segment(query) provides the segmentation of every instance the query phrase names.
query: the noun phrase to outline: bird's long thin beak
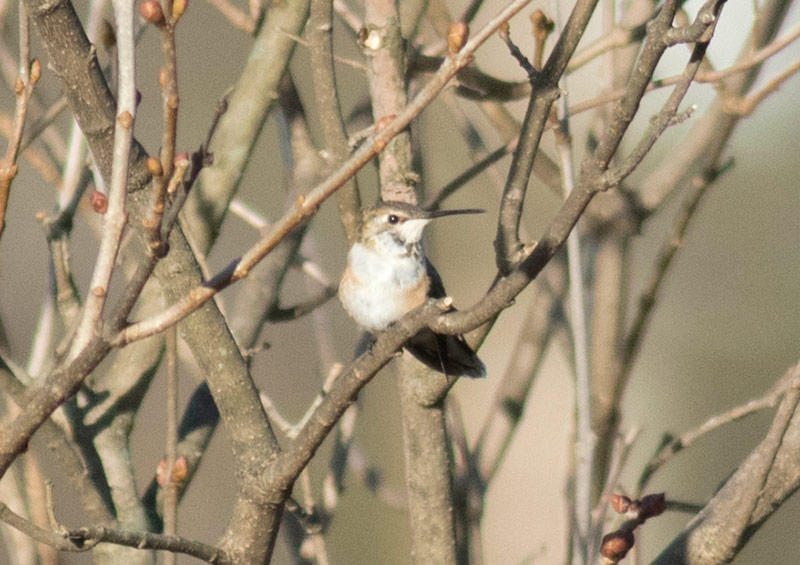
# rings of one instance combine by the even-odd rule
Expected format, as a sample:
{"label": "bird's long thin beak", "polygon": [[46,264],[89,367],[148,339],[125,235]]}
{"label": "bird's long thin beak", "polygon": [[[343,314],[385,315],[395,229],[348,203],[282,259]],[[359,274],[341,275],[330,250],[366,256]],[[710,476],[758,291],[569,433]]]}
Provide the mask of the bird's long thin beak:
{"label": "bird's long thin beak", "polygon": [[453,215],[470,214],[480,214],[486,211],[482,209],[456,209],[454,210],[439,210],[429,211],[427,215],[429,219],[432,219],[447,216]]}

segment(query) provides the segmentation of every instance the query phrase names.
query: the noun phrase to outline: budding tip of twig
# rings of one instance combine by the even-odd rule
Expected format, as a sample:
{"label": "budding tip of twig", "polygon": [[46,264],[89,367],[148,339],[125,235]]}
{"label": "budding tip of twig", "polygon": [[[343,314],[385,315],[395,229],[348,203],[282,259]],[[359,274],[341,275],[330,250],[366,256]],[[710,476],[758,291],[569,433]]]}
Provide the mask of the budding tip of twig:
{"label": "budding tip of twig", "polygon": [[702,24],[706,25],[710,25],[716,20],[716,16],[712,12],[704,11],[699,16],[699,20]]}
{"label": "budding tip of twig", "polygon": [[508,21],[504,21],[498,28],[497,32],[500,37],[504,42],[508,41],[510,30],[510,25]]}
{"label": "budding tip of twig", "polygon": [[621,529],[608,534],[603,537],[601,544],[600,554],[612,563],[616,563],[625,557],[635,543],[633,532],[628,529]]}
{"label": "budding tip of twig", "polygon": [[631,499],[627,496],[615,493],[615,494],[610,495],[609,500],[612,507],[617,513],[624,514],[629,508],[631,504]]}
{"label": "budding tip of twig", "polygon": [[532,34],[534,38],[540,41],[546,39],[549,34],[555,29],[554,21],[547,16],[540,8],[531,13],[530,18],[532,25]]}
{"label": "budding tip of twig", "polygon": [[640,502],[640,507],[639,518],[643,521],[662,514],[666,508],[666,498],[664,492],[644,496]]}
{"label": "budding tip of twig", "polygon": [[185,12],[188,7],[189,0],[174,0],[172,7],[172,15],[175,22],[177,22]]}
{"label": "budding tip of twig", "polygon": [[41,75],[41,64],[38,59],[32,59],[29,72],[31,86],[37,83]]}
{"label": "budding tip of twig", "polygon": [[161,27],[165,22],[164,14],[160,2],[157,0],[148,0],[139,5],[139,11],[142,18],[149,23]]}
{"label": "budding tip of twig", "polygon": [[89,196],[90,204],[93,210],[98,213],[102,215],[106,213],[108,208],[108,199],[106,195],[101,192],[97,191],[92,191]]}
{"label": "budding tip of twig", "polygon": [[452,56],[456,55],[463,48],[467,41],[469,36],[469,28],[466,22],[462,21],[456,21],[449,28],[447,36],[447,45],[449,54]]}

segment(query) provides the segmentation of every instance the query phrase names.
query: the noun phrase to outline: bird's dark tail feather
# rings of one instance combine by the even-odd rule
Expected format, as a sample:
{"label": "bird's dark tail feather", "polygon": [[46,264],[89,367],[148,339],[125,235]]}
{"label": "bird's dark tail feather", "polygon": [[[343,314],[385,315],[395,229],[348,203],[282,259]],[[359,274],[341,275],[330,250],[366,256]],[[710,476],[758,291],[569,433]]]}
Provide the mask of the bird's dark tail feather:
{"label": "bird's dark tail feather", "polygon": [[473,378],[481,378],[486,376],[486,369],[483,363],[460,335],[445,335],[437,334],[426,328],[410,339],[405,346],[407,350],[420,361],[429,367],[446,375]]}

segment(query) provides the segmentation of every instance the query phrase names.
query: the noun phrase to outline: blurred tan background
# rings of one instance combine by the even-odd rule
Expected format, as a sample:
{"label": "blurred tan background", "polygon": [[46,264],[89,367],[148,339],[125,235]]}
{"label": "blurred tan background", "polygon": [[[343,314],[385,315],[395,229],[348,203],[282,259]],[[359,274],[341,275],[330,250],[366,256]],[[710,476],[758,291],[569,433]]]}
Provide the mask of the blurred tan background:
{"label": "blurred tan background", "polygon": [[[799,78],[793,77],[740,126],[729,149],[735,165],[714,186],[700,208],[666,284],[626,397],[625,427],[642,429],[622,481],[630,488],[664,432],[682,433],[717,413],[762,394],[800,355],[800,153]],[[568,515],[564,493],[573,412],[571,384],[563,352],[552,349],[527,406],[525,416],[497,479],[490,488],[483,532],[486,564],[562,563]],[[12,355],[24,362],[47,286],[47,249],[34,213],[53,208],[54,192],[25,164],[14,184],[5,234],[0,245],[0,312]],[[207,2],[193,1],[178,33],[181,95],[179,149],[193,152],[204,138],[217,98],[236,78],[248,50],[249,38],[225,22]],[[489,213],[479,217],[444,220],[427,235],[427,247],[457,305],[467,306],[484,292],[494,274],[493,240],[498,196],[485,174],[461,190],[445,207],[485,207]],[[408,541],[405,513],[378,500],[351,475],[327,539],[332,563],[407,563]],[[764,435],[773,414],[769,410],[708,435],[655,476],[651,491],[665,490],[669,498],[703,504]],[[327,368],[307,350],[319,338],[310,319],[267,327],[262,338],[272,346],[257,356],[253,376],[288,419],[298,420],[318,389]],[[390,368],[386,370],[362,393],[355,442],[393,490],[404,492],[397,393]],[[204,464],[181,504],[179,532],[210,543],[224,531],[235,486],[224,430],[219,429]],[[527,305],[524,292],[516,306],[503,315],[480,353],[490,371],[486,381],[459,382],[454,391],[462,405],[468,433],[476,434],[505,366]],[[423,185],[433,192],[459,173],[469,158],[444,105],[437,101],[418,120],[418,138],[425,164]],[[239,197],[270,220],[280,216],[284,198],[279,151],[279,121],[274,113],[260,139]],[[800,500],[789,501],[752,540],[736,562],[744,564],[794,564],[800,554]],[[142,98],[135,135],[151,153],[158,149],[161,111],[157,75],[161,57],[156,33],[146,30],[138,54],[138,77]],[[163,380],[159,378],[146,399],[133,440],[142,489],[148,483],[163,452]],[[332,202],[314,219],[306,249],[333,281],[339,278],[347,246]],[[751,4],[731,2],[725,9],[709,56],[718,68],[731,63],[752,20]],[[651,256],[669,232],[679,197],[647,225],[633,252],[631,288],[639,290],[652,269]],[[335,299],[316,314],[339,361],[348,362],[358,334]],[[256,231],[231,217],[209,259],[212,270],[221,268],[256,240]],[[644,563],[654,556],[688,519],[687,515],[668,513],[646,524],[637,542]],[[535,237],[557,210],[558,199],[534,181],[528,196],[526,226]],[[500,41],[492,38],[479,52],[476,63],[505,79],[525,78]],[[72,257],[84,292],[97,244],[90,230],[80,222],[73,235]],[[300,45],[291,67],[313,124],[315,120],[307,51]],[[633,182],[670,154],[690,125],[671,128],[633,177]],[[338,70],[347,113],[366,91],[362,75],[342,64]],[[82,524],[58,470],[54,469],[58,517],[73,527]],[[596,94],[595,76],[588,72],[569,78],[569,101],[574,103]],[[800,56],[795,44],[771,60],[762,76],[771,77]],[[303,298],[308,283],[294,274],[283,297],[286,305]],[[695,85],[684,105],[698,103],[697,117],[713,94],[712,87]],[[687,50],[677,47],[658,73],[664,77],[680,69]],[[665,93],[650,94],[635,127],[639,133]],[[370,167],[360,176],[364,202],[375,200],[374,173]],[[359,53],[345,33],[337,33],[337,54],[358,59]],[[512,35],[524,49],[529,23],[521,17],[512,21]],[[47,101],[58,98],[57,84],[46,70],[41,88]],[[473,25],[481,26],[502,4],[488,2]],[[180,386],[185,398],[195,386],[191,372],[184,369]],[[1,111],[9,114],[14,99],[6,88],[0,91]],[[89,563],[88,555],[64,556],[64,563]],[[316,479],[324,473],[324,456],[311,467]],[[589,114],[574,118],[574,129],[587,128]],[[274,563],[289,562],[280,542]],[[800,18],[797,8],[787,20],[793,26]],[[222,294],[223,305],[236,291],[235,287]],[[525,103],[511,105],[520,117]],[[75,7],[83,15],[87,5],[81,0]],[[33,55],[47,60],[35,43]],[[454,1],[455,14],[467,3]],[[10,44],[15,30],[5,30]],[[180,556],[179,563],[197,562]],[[58,123],[66,128],[66,113]]]}

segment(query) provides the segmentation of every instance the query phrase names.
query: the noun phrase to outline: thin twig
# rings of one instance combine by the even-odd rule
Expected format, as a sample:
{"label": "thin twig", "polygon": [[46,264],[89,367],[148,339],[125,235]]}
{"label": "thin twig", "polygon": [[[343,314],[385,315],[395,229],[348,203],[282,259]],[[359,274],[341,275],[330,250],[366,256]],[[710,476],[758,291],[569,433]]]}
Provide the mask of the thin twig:
{"label": "thin twig", "polygon": [[[164,488],[165,492],[164,503],[164,535],[177,535],[178,479],[175,474],[177,456],[178,426],[178,393],[177,370],[177,328],[173,326],[166,331],[166,426],[166,467]],[[165,565],[175,565],[175,554],[165,555]]]}
{"label": "thin twig", "polygon": [[119,59],[119,86],[116,124],[114,138],[113,161],[109,191],[108,208],[104,218],[102,238],[81,319],[71,348],[70,359],[74,360],[95,335],[109,291],[109,285],[127,218],[125,207],[133,127],[136,111],[136,97],[134,51],[134,31],[135,23],[132,3],[121,0],[114,0],[113,4],[117,26],[117,48]]}
{"label": "thin twig", "polygon": [[638,307],[633,321],[623,341],[623,345],[618,390],[624,390],[634,362],[642,343],[661,289],[672,264],[682,245],[685,235],[704,196],[722,171],[707,171],[705,175],[694,178],[689,191],[686,195],[676,216],[673,229],[663,242],[657,254],[654,269],[644,290],[638,300]]}
{"label": "thin twig", "polygon": [[[309,40],[315,96],[325,143],[325,154],[328,165],[334,167],[341,165],[349,156],[346,133],[335,79],[332,30],[333,9],[331,0],[311,0],[309,23]],[[340,217],[349,242],[354,241],[360,217],[361,202],[356,178],[354,177],[340,189],[336,197]]]}
{"label": "thin twig", "polygon": [[[590,549],[593,545],[591,537],[591,511],[593,499],[592,484],[592,473],[594,465],[594,451],[596,441],[592,427],[591,379],[589,361],[589,341],[587,333],[587,305],[584,293],[584,278],[579,231],[573,228],[567,240],[568,289],[570,309],[570,329],[574,346],[576,429],[577,436],[574,447],[575,477],[574,511],[576,530],[573,535],[573,563],[591,563],[594,559]],[[557,102],[558,127],[555,131],[556,149],[560,166],[564,195],[567,199],[576,186],[573,165],[573,149],[570,134],[566,94]],[[566,78],[562,77],[561,87],[566,90]]]}
{"label": "thin twig", "polygon": [[657,452],[645,466],[637,482],[637,492],[642,492],[653,475],[674,456],[690,446],[701,437],[723,426],[761,410],[774,407],[789,388],[796,385],[796,368],[788,370],[764,395],[711,417],[698,427],[692,429],[660,446]]}
{"label": "thin twig", "polygon": [[784,82],[796,74],[800,71],[800,61],[797,61],[791,65],[772,79],[757,92],[745,98],[732,98],[726,99],[726,109],[741,116],[749,116],[757,107],[762,102],[771,94],[777,91]]}
{"label": "thin twig", "polygon": [[19,58],[18,75],[14,84],[14,92],[16,96],[16,103],[12,129],[4,156],[0,160],[0,237],[4,230],[6,213],[11,183],[16,176],[18,169],[16,162],[19,154],[23,131],[27,114],[28,105],[34,85],[37,81],[41,72],[41,68],[39,62],[30,60],[29,28],[28,14],[24,1],[20,0],[19,5]]}
{"label": "thin twig", "polygon": [[5,504],[0,503],[0,520],[25,533],[34,539],[62,551],[73,552],[83,552],[91,550],[99,543],[109,543],[141,549],[155,549],[190,555],[209,563],[228,563],[228,557],[223,550],[203,543],[175,536],[168,536],[145,532],[137,532],[108,528],[104,526],[86,527],[64,531],[64,535],[41,528],[10,510]]}
{"label": "thin twig", "polygon": [[244,12],[227,0],[208,0],[233,26],[242,30],[249,34],[253,34],[256,29],[256,21],[251,15]]}
{"label": "thin twig", "polygon": [[495,32],[497,28],[524,7],[531,0],[516,0],[507,6],[483,28],[477,32],[458,53],[447,59],[412,101],[393,119],[389,121],[369,139],[340,167],[304,197],[298,198],[293,209],[289,210],[242,258],[234,262],[207,283],[193,289],[188,295],[159,314],[129,326],[112,338],[113,344],[120,346],[158,333],[168,326],[177,322],[199,308],[220,291],[243,277],[293,229],[315,213],[318,206],[328,198],[362,167],[384,149],[389,140],[401,131],[432,101],[459,69],[470,63],[473,52]]}

